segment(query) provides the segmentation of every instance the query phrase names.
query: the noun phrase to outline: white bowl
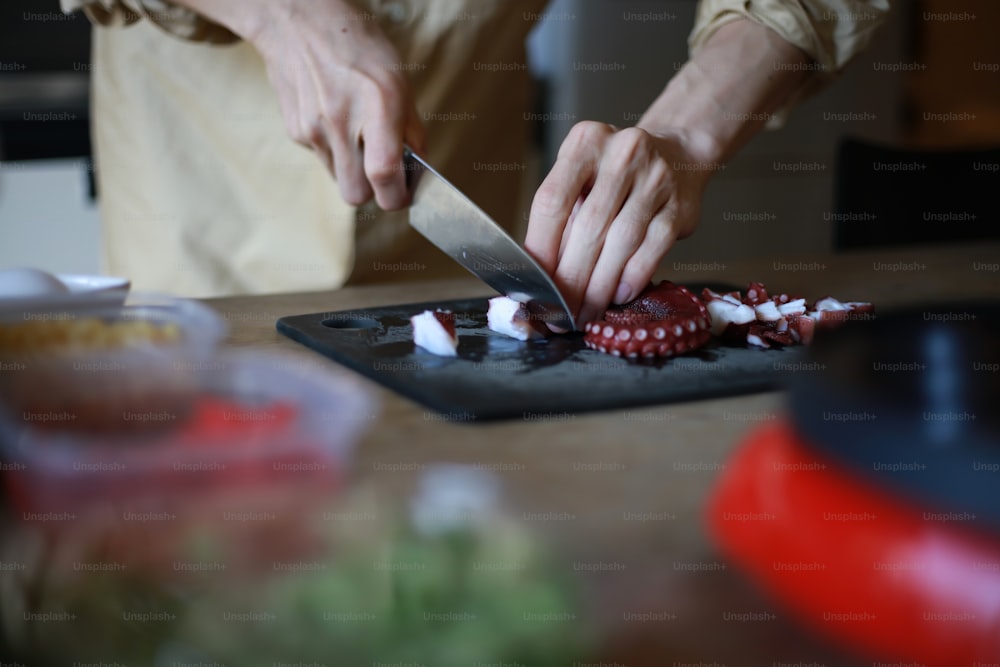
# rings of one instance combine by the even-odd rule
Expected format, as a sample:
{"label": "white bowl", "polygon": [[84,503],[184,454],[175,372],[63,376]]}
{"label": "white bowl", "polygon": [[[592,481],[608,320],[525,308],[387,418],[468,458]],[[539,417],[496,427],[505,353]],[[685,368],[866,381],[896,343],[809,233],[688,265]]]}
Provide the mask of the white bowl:
{"label": "white bowl", "polygon": [[56,278],[62,282],[69,290],[73,294],[106,295],[111,294],[120,295],[122,302],[130,289],[130,280],[123,277],[75,274],[56,274]]}
{"label": "white bowl", "polygon": [[[49,274],[32,269],[12,269],[0,271],[0,317],[42,311],[75,310],[81,308],[122,306],[130,290],[130,280],[126,278],[95,275],[69,274]],[[45,281],[62,283],[66,290],[55,289],[45,292]],[[59,287],[53,284],[52,288]]]}

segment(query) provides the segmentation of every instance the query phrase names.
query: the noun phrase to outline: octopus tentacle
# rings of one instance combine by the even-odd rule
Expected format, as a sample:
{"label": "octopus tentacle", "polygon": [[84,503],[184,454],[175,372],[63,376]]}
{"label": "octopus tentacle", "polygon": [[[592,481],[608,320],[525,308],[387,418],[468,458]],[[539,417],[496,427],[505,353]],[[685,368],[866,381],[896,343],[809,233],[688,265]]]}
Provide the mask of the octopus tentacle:
{"label": "octopus tentacle", "polygon": [[704,304],[685,287],[668,281],[663,281],[656,285],[649,285],[633,302],[620,306],[612,306],[604,314],[603,319],[586,323],[584,341],[588,347],[609,354],[631,358],[646,358],[667,357],[687,353],[704,345],[711,339],[711,318]]}

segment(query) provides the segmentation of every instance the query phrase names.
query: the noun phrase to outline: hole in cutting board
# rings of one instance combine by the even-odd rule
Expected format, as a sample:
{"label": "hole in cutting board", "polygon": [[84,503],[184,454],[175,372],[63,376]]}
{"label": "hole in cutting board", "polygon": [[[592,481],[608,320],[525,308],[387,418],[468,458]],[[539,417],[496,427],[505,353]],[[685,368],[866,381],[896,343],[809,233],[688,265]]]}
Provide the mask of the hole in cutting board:
{"label": "hole in cutting board", "polygon": [[355,317],[347,318],[330,318],[322,321],[322,325],[329,328],[352,331],[380,328],[382,325],[376,320],[371,318]]}

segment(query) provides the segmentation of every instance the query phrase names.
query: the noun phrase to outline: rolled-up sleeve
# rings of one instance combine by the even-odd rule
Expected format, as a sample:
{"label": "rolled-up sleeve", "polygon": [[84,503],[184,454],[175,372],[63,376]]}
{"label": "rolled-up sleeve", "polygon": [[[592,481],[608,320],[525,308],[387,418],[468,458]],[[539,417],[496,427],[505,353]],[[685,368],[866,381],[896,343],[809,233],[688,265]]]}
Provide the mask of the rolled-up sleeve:
{"label": "rolled-up sleeve", "polygon": [[164,0],[60,0],[62,9],[66,13],[82,10],[94,24],[104,26],[126,26],[141,20],[147,20],[178,38],[194,41],[222,44],[235,42],[240,39],[226,28],[205,18],[193,10],[173,4]]}
{"label": "rolled-up sleeve", "polygon": [[689,38],[689,46],[692,54],[705,44],[720,27],[734,20],[748,19],[770,28],[786,41],[802,50],[813,61],[808,66],[808,75],[800,88],[769,125],[780,125],[789,109],[803,99],[824,87],[837,76],[850,61],[867,47],[877,28],[885,19],[890,9],[888,0],[700,0],[698,7],[695,24]]}

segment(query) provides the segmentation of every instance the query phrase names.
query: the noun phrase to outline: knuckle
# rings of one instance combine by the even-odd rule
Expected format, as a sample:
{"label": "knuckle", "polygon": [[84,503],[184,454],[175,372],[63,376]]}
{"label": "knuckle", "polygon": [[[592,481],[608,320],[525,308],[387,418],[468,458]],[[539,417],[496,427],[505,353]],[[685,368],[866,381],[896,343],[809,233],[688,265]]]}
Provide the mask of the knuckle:
{"label": "knuckle", "polygon": [[566,150],[569,157],[579,154],[582,149],[605,141],[613,132],[606,124],[595,121],[581,121],[574,125],[569,131],[560,151]]}
{"label": "knuckle", "polygon": [[564,211],[569,210],[572,204],[570,200],[571,194],[559,183],[554,182],[550,179],[546,179],[538,188],[532,203],[531,218],[540,217],[546,219],[558,216]]}
{"label": "knuckle", "polygon": [[310,136],[310,130],[306,127],[296,118],[286,117],[285,122],[286,133],[294,142],[305,145],[310,145],[312,142]]}
{"label": "knuckle", "polygon": [[372,194],[369,188],[359,184],[351,183],[341,183],[341,194],[344,199],[349,205],[356,206],[362,205],[370,201]]}
{"label": "knuckle", "polygon": [[674,226],[675,228],[674,216],[662,214],[654,216],[647,227],[647,237],[650,239],[651,247],[665,247],[669,245],[671,238],[675,235]]}
{"label": "knuckle", "polygon": [[576,267],[559,267],[557,274],[558,282],[560,287],[564,292],[575,293],[583,292],[588,284],[590,276],[590,272]]}
{"label": "knuckle", "polygon": [[614,138],[615,147],[622,146],[633,150],[646,148],[649,144],[650,140],[649,134],[644,130],[640,128],[632,126],[623,129],[617,132]]}
{"label": "knuckle", "polygon": [[635,127],[631,127],[619,131],[612,140],[609,152],[609,158],[612,164],[619,168],[631,166],[640,162],[647,162],[651,152],[652,143],[650,136],[643,130]]}
{"label": "knuckle", "polygon": [[406,98],[406,81],[394,72],[386,72],[384,76],[377,78],[367,79],[365,83],[365,91],[382,109],[395,109],[401,107]]}
{"label": "knuckle", "polygon": [[311,145],[316,146],[322,145],[325,141],[325,133],[319,124],[311,124],[302,128],[303,140]]}
{"label": "knuckle", "polygon": [[662,157],[651,162],[647,170],[647,178],[651,187],[655,192],[674,191],[676,188],[676,176]]}
{"label": "knuckle", "polygon": [[649,216],[644,216],[631,220],[625,221],[621,224],[614,227],[614,232],[619,238],[623,246],[634,250],[641,245],[652,222]]}
{"label": "knuckle", "polygon": [[399,172],[399,168],[391,162],[383,160],[379,160],[371,163],[366,163],[365,171],[369,181],[374,184],[379,185],[387,185],[394,182]]}
{"label": "knuckle", "polygon": [[650,254],[643,256],[633,256],[623,269],[621,279],[633,286],[640,286],[648,284],[651,280],[666,253],[660,254]]}

